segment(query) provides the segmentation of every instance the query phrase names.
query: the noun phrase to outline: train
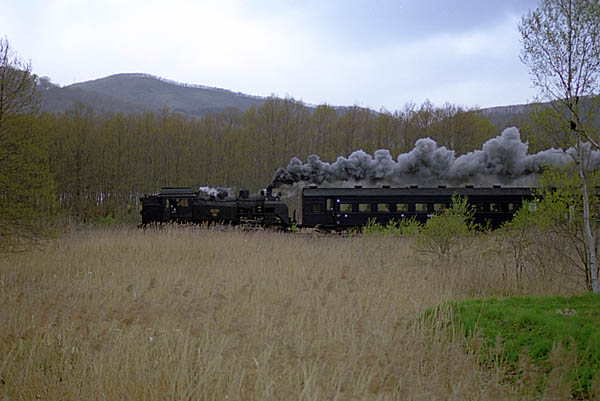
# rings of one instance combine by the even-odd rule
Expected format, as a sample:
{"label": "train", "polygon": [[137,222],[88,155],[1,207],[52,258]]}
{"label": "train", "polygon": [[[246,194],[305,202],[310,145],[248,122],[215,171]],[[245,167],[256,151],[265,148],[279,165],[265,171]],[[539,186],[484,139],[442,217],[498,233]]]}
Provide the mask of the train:
{"label": "train", "polygon": [[494,229],[511,220],[524,201],[535,200],[534,188],[494,187],[418,187],[414,186],[401,188],[386,186],[375,188],[365,188],[358,186],[347,188],[320,187],[311,185],[302,189],[301,198],[301,213],[297,221],[295,210],[291,217],[287,204],[269,188],[251,196],[247,190],[241,190],[237,196],[232,196],[225,192],[217,192],[209,195],[189,187],[164,187],[160,193],[141,198],[142,225],[173,222],[219,224],[273,227],[286,230],[293,226],[312,228],[318,227],[329,230],[344,230],[374,222],[385,225],[392,221],[413,218],[420,223],[425,223],[429,217],[451,206],[453,195],[466,197],[473,211],[474,223]]}

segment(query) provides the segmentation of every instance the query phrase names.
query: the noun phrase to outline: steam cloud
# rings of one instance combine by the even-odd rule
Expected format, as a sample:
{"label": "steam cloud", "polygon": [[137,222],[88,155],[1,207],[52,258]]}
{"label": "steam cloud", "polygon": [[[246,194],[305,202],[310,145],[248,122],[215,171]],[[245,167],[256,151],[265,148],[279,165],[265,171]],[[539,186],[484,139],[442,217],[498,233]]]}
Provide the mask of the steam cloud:
{"label": "steam cloud", "polygon": [[223,188],[219,187],[219,188],[208,186],[202,186],[197,189],[202,192],[209,196],[220,197],[228,197],[231,192],[231,188]]}
{"label": "steam cloud", "polygon": [[[323,185],[347,185],[351,183],[404,185],[415,184],[420,186],[435,185],[457,185],[469,183],[475,185],[489,185],[499,183],[510,186],[533,186],[543,166],[563,166],[572,161],[576,149],[548,149],[535,154],[527,154],[528,144],[521,141],[519,130],[513,127],[504,130],[501,135],[485,142],[481,149],[456,157],[455,152],[443,146],[439,147],[435,141],[429,138],[418,139],[412,151],[399,155],[395,161],[390,152],[384,149],[377,150],[373,156],[361,150],[355,151],[347,158],[341,156],[332,164],[324,162],[316,155],[309,155],[305,164],[297,157],[292,158],[286,168],[278,168],[275,172],[270,186],[276,188],[285,184],[289,185],[301,182]],[[588,168],[595,169],[600,168],[600,152],[594,151],[591,155]]]}

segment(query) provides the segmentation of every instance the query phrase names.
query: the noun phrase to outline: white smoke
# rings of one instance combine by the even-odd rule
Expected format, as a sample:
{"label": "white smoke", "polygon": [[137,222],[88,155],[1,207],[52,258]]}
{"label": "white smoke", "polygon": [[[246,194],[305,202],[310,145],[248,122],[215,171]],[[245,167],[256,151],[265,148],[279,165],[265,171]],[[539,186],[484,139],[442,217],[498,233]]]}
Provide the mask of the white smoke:
{"label": "white smoke", "polygon": [[[434,140],[427,138],[419,139],[412,151],[399,155],[395,161],[390,152],[384,149],[376,151],[374,157],[361,150],[355,151],[346,158],[341,156],[333,163],[322,162],[317,154],[308,156],[306,164],[296,157],[291,159],[286,169],[279,168],[274,174],[271,186],[275,187],[303,182],[328,186],[352,183],[368,184],[415,185],[425,186],[434,185],[450,185],[471,184],[481,186],[501,183],[507,186],[533,186],[543,166],[563,166],[573,161],[574,149],[548,149],[535,154],[528,154],[528,144],[521,141],[519,130],[513,127],[504,130],[500,136],[491,139],[484,143],[481,149],[456,157],[455,152],[437,144]],[[591,155],[588,168],[593,169],[600,169],[600,152],[594,151]]]}
{"label": "white smoke", "polygon": [[223,197],[230,196],[231,190],[231,188],[214,187],[208,186],[202,186],[198,188],[199,191],[204,193],[205,195],[217,197]]}

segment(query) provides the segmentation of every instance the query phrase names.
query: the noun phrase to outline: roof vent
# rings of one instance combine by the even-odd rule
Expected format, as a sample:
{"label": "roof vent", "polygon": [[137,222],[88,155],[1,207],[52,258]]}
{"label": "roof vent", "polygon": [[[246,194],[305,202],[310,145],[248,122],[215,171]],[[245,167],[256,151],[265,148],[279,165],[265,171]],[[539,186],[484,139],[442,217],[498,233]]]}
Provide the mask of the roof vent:
{"label": "roof vent", "polygon": [[312,188],[313,189],[318,187],[317,184],[313,184],[315,183],[311,184],[310,183],[309,188]]}
{"label": "roof vent", "polygon": [[446,185],[438,185],[438,188],[446,188]]}
{"label": "roof vent", "polygon": [[411,185],[410,187],[411,189],[415,189],[418,188],[418,185]]}
{"label": "roof vent", "polygon": [[467,184],[466,183],[465,188],[473,188],[475,187],[471,184]]}
{"label": "roof vent", "polygon": [[239,198],[248,198],[249,196],[249,191],[247,189],[243,189],[239,191]]}
{"label": "roof vent", "polygon": [[382,188],[390,188],[390,185],[384,184],[386,185],[382,185]]}
{"label": "roof vent", "polygon": [[500,184],[497,184],[493,185],[493,188],[501,188],[501,185]]}
{"label": "roof vent", "polygon": [[362,188],[362,185],[354,185],[354,188]]}

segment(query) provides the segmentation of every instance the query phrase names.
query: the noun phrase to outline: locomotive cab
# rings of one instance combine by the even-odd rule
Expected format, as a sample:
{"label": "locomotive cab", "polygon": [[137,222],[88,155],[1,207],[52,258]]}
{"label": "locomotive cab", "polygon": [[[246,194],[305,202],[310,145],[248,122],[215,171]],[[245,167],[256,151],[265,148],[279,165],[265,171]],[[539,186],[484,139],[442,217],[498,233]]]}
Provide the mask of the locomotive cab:
{"label": "locomotive cab", "polygon": [[163,187],[161,193],[157,196],[163,200],[164,214],[167,218],[162,221],[169,221],[186,222],[193,218],[193,207],[192,209],[193,200],[196,196],[195,191],[190,187]]}

